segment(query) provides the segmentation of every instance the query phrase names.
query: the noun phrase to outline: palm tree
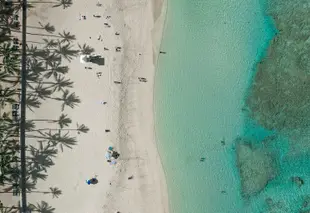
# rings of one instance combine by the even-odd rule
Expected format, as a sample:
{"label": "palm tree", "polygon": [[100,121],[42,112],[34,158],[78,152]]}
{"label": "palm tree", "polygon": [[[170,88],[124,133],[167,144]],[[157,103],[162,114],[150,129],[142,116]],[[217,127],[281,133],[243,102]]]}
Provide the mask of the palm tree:
{"label": "palm tree", "polygon": [[11,87],[15,87],[20,81],[20,76],[14,76],[7,74],[4,75],[2,71],[0,71],[0,78],[2,82],[8,83],[12,84]]}
{"label": "palm tree", "polygon": [[44,25],[40,22],[39,23],[42,28],[43,30],[44,28],[47,32],[51,33],[55,32],[55,27],[51,25],[49,24],[51,23],[48,23]]}
{"label": "palm tree", "polygon": [[65,9],[71,6],[72,4],[72,0],[56,0],[59,2],[57,4],[52,7],[56,7],[63,6],[63,9]]}
{"label": "palm tree", "polygon": [[10,104],[15,103],[16,103],[16,100],[12,97],[16,96],[16,91],[14,89],[6,88],[3,89],[1,85],[0,86],[0,104],[2,108],[8,103]]}
{"label": "palm tree", "polygon": [[78,46],[80,50],[80,53],[83,54],[87,54],[85,55],[93,53],[95,50],[95,49],[86,44],[82,44],[84,45],[82,47],[79,43]]}
{"label": "palm tree", "polygon": [[20,71],[20,59],[18,55],[8,55],[4,57],[3,58],[3,63],[1,64],[0,65],[3,65],[4,69],[4,71],[11,75],[18,75]]}
{"label": "palm tree", "polygon": [[59,101],[63,101],[62,107],[62,111],[64,110],[65,106],[69,106],[69,107],[73,108],[78,105],[77,104],[81,102],[78,96],[75,95],[75,92],[71,93],[70,94],[69,90],[65,90],[63,93],[62,97],[60,98],[52,98]]}
{"label": "palm tree", "polygon": [[17,51],[14,49],[12,44],[10,43],[12,42],[4,42],[6,43],[2,43],[0,46],[0,55],[5,57],[8,56],[9,56],[16,53]]}
{"label": "palm tree", "polygon": [[48,69],[46,74],[44,76],[45,78],[49,78],[53,75],[55,78],[55,80],[58,76],[58,74],[64,74],[68,73],[69,69],[68,66],[60,66],[60,63],[58,62],[54,62],[50,64],[50,69]]}
{"label": "palm tree", "polygon": [[56,48],[58,45],[59,41],[55,41],[54,39],[49,40],[45,38],[43,39],[42,39],[45,43],[45,48]]}
{"label": "palm tree", "polygon": [[63,57],[70,62],[71,61],[73,57],[77,56],[78,52],[77,50],[71,50],[72,47],[69,43],[63,46],[60,45],[62,44],[59,44],[58,49],[55,50],[55,53],[58,54],[58,55]]}
{"label": "palm tree", "polygon": [[62,35],[60,32],[59,34],[62,39],[61,39],[60,43],[69,43],[67,44],[71,43],[71,42],[76,40],[76,39],[75,35],[71,35],[70,32],[67,32],[63,31]]}
{"label": "palm tree", "polygon": [[33,211],[35,211],[41,213],[54,213],[55,210],[56,209],[50,206],[49,205],[47,202],[43,201],[40,202],[42,203],[37,203],[37,206],[36,206],[32,204],[29,205],[29,208]]}

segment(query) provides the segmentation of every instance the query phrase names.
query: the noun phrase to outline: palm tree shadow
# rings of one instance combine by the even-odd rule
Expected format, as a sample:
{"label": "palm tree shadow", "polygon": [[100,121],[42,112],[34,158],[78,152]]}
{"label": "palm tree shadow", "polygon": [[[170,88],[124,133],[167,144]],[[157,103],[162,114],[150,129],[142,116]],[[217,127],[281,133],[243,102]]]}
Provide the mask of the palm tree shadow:
{"label": "palm tree shadow", "polygon": [[48,202],[42,201],[40,202],[42,203],[37,203],[36,205],[32,204],[29,205],[29,209],[35,212],[44,213],[53,213],[55,212],[55,208],[54,208],[47,203]]}
{"label": "palm tree shadow", "polygon": [[69,7],[73,4],[72,1],[73,0],[56,0],[59,2],[52,7],[58,7],[62,6],[64,10],[65,9]]}

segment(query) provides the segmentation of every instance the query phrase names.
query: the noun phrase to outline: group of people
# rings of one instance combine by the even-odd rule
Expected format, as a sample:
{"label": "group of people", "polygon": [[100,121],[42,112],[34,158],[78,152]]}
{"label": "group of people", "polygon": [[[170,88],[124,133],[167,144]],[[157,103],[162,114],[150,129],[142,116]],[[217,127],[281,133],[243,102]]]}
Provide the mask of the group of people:
{"label": "group of people", "polygon": [[114,150],[114,148],[110,146],[109,148],[108,146],[108,148],[105,155],[107,161],[110,165],[114,165],[118,162],[116,161],[120,155],[118,152]]}
{"label": "group of people", "polygon": [[[107,161],[110,165],[114,165],[118,162],[116,160],[119,158],[120,154],[116,151],[114,149],[111,145],[107,150],[105,156]],[[98,183],[98,181],[96,177],[97,176],[90,178],[86,180],[86,183],[89,185],[94,185]],[[132,178],[133,177],[129,178],[132,179]]]}

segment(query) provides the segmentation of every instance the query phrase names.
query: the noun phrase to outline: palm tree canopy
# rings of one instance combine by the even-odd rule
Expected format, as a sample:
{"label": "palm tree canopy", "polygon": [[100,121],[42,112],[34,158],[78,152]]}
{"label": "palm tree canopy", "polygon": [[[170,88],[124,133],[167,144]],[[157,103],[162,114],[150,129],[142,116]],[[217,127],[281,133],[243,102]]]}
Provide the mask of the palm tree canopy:
{"label": "palm tree canopy", "polygon": [[3,65],[4,71],[12,75],[18,75],[20,71],[20,59],[18,55],[8,55],[3,57]]}
{"label": "palm tree canopy", "polygon": [[14,49],[12,44],[10,43],[12,42],[4,42],[6,43],[2,43],[0,46],[0,55],[5,56],[3,57],[11,55],[17,52],[18,51]]}
{"label": "palm tree canopy", "polygon": [[8,88],[4,88],[4,90],[0,84],[0,103],[2,107],[7,103],[16,103],[16,99],[15,101],[14,97],[16,95],[16,91],[14,89]]}

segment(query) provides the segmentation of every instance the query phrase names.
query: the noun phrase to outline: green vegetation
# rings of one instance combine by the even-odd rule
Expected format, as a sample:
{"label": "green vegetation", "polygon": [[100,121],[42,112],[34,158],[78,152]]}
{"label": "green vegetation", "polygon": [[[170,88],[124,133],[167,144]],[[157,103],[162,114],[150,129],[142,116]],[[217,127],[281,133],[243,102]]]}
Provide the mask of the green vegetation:
{"label": "green vegetation", "polygon": [[[65,61],[69,62],[77,56],[79,52],[94,52],[94,49],[85,44],[82,46],[72,43],[76,41],[76,36],[67,31],[57,32],[54,26],[49,23],[41,23],[37,26],[29,26],[27,34],[35,36],[40,38],[40,42],[33,42],[27,45],[27,98],[26,105],[29,112],[34,112],[41,107],[44,101],[56,101],[61,102],[61,108],[59,109],[60,116],[55,118],[49,118],[27,119],[26,124],[26,162],[27,170],[26,189],[28,193],[40,193],[58,198],[62,193],[61,189],[55,187],[51,187],[47,190],[36,189],[36,182],[48,179],[47,170],[54,165],[54,159],[58,156],[59,150],[63,152],[65,147],[72,149],[78,142],[78,135],[82,133],[86,133],[90,130],[86,125],[76,123],[76,127],[66,112],[78,106],[81,102],[80,98],[73,92],[69,90],[73,88],[73,82],[68,78],[69,66],[61,64]],[[13,106],[19,103],[20,90],[19,83],[21,79],[20,74],[20,65],[21,59],[20,42],[18,39],[20,35],[19,13],[22,5],[18,3],[14,3],[9,7],[4,4],[0,4],[0,101],[0,193],[10,193],[13,195],[18,195],[20,191],[20,157],[19,134],[19,124],[18,109],[13,117]],[[35,212],[54,212],[55,208],[51,207],[47,202],[41,201],[34,205],[30,203],[29,208]],[[19,212],[19,203],[15,206],[6,206],[0,203],[0,212],[11,213]],[[72,0],[60,0],[55,3],[53,7],[62,7],[65,9],[72,5]],[[42,29],[42,33],[31,33],[34,29],[37,31]],[[46,33],[53,39],[47,39]],[[40,3],[38,2],[32,2],[31,4]],[[81,48],[75,49],[76,46]],[[30,4],[28,8],[32,7]]]}

